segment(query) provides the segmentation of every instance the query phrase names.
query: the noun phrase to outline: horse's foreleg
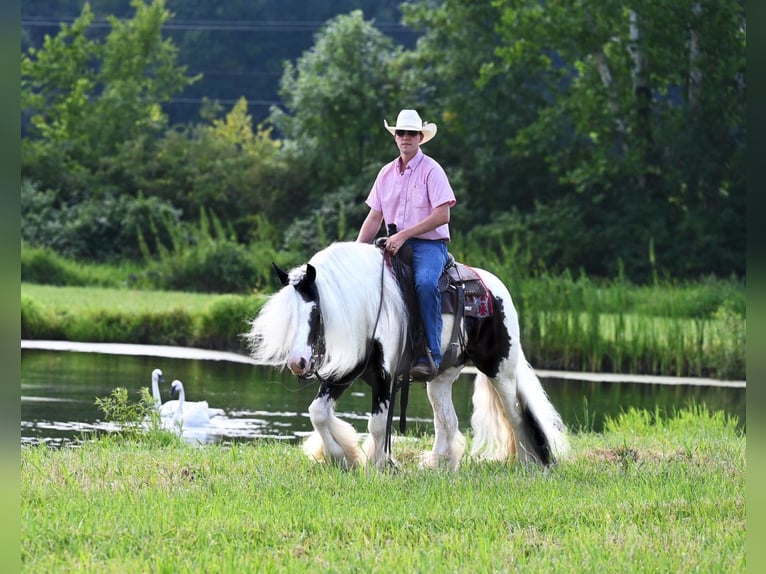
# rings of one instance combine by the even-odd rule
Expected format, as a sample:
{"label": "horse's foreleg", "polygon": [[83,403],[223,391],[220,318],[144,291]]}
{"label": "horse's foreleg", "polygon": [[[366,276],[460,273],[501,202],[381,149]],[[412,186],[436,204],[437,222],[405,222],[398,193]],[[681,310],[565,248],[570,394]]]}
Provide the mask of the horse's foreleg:
{"label": "horse's foreleg", "polygon": [[465,439],[458,427],[458,418],[452,400],[452,386],[462,367],[451,367],[434,380],[427,383],[427,394],[433,410],[435,435],[434,443],[431,451],[422,453],[421,465],[426,467],[437,468],[446,463],[451,469],[456,470],[465,451]]}
{"label": "horse's foreleg", "polygon": [[335,405],[337,399],[347,387],[330,385],[322,383],[316,397],[309,406],[309,416],[315,432],[304,442],[304,452],[313,459],[320,461],[327,458],[346,467],[353,468],[365,464],[365,457],[358,445],[358,436],[354,428],[348,423],[338,418],[335,414]]}
{"label": "horse's foreleg", "polygon": [[386,451],[386,430],[388,426],[388,413],[391,406],[391,376],[384,366],[381,365],[369,370],[364,374],[364,380],[369,384],[372,391],[372,406],[370,412],[370,418],[367,424],[368,435],[362,447],[369,463],[378,468],[384,468],[389,462],[389,455]]}
{"label": "horse's foreleg", "polygon": [[377,468],[383,468],[388,464],[389,460],[385,449],[386,441],[386,433],[389,403],[381,404],[379,410],[371,414],[368,423],[368,428],[369,434],[364,443],[362,448],[369,463]]}

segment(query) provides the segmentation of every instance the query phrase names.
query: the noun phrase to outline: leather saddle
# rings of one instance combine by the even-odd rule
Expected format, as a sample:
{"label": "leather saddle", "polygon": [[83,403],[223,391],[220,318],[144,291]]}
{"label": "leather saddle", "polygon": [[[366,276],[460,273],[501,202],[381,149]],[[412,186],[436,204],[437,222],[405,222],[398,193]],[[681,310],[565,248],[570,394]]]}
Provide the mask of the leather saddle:
{"label": "leather saddle", "polygon": [[439,281],[439,290],[442,295],[442,313],[447,314],[460,314],[470,317],[482,318],[491,316],[493,312],[491,294],[475,270],[464,264],[456,261],[450,253],[447,262]]}

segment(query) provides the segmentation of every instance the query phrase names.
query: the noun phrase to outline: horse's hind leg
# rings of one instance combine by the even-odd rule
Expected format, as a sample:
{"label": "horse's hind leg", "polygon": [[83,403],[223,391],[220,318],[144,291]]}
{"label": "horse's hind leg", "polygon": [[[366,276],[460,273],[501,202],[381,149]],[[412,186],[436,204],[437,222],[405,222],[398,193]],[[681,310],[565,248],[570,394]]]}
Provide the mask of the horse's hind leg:
{"label": "horse's hind leg", "polygon": [[438,468],[445,464],[451,469],[456,470],[465,451],[465,439],[458,429],[458,418],[452,400],[452,386],[462,367],[450,367],[435,379],[427,383],[427,394],[433,409],[434,419],[435,438],[432,450],[422,454],[421,461],[421,466],[432,468]]}
{"label": "horse's hind leg", "polygon": [[335,406],[337,398],[342,394],[346,387],[339,385],[331,385],[323,383],[320,388],[316,397],[309,406],[309,416],[315,431],[304,441],[303,450],[308,456],[318,461],[328,459],[349,468],[353,468],[365,464],[365,457],[358,445],[358,436],[354,428],[348,423],[338,418],[335,414]]}

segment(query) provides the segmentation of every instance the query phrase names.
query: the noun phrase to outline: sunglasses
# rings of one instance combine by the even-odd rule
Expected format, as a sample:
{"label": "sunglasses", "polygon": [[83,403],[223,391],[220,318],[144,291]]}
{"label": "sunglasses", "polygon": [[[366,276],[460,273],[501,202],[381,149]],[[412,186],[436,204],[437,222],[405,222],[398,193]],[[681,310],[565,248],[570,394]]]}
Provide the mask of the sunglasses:
{"label": "sunglasses", "polygon": [[395,130],[395,135],[399,137],[403,137],[406,135],[413,137],[420,135],[422,132],[418,131],[408,130]]}

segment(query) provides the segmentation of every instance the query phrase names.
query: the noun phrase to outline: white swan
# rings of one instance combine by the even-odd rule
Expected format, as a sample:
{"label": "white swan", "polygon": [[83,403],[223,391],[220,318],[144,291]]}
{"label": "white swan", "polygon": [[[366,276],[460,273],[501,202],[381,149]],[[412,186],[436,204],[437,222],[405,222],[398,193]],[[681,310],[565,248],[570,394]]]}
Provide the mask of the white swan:
{"label": "white swan", "polygon": [[179,395],[178,400],[174,400],[168,401],[162,405],[162,409],[173,409],[173,417],[176,424],[181,423],[184,427],[195,426],[203,426],[207,425],[212,417],[224,414],[223,409],[209,408],[207,401],[190,402],[186,402],[185,397],[185,392],[183,384],[180,380],[176,379],[170,384],[171,396]]}
{"label": "white swan", "polygon": [[156,368],[151,372],[151,390],[157,409],[161,410],[162,401],[160,392],[159,387],[159,383],[164,382],[162,369]]}
{"label": "white swan", "polygon": [[158,410],[162,418],[170,418],[175,416],[177,408],[177,401],[168,401],[163,404],[159,387],[159,383],[164,383],[163,373],[161,369],[157,368],[152,371],[151,380],[151,388],[156,407]]}

